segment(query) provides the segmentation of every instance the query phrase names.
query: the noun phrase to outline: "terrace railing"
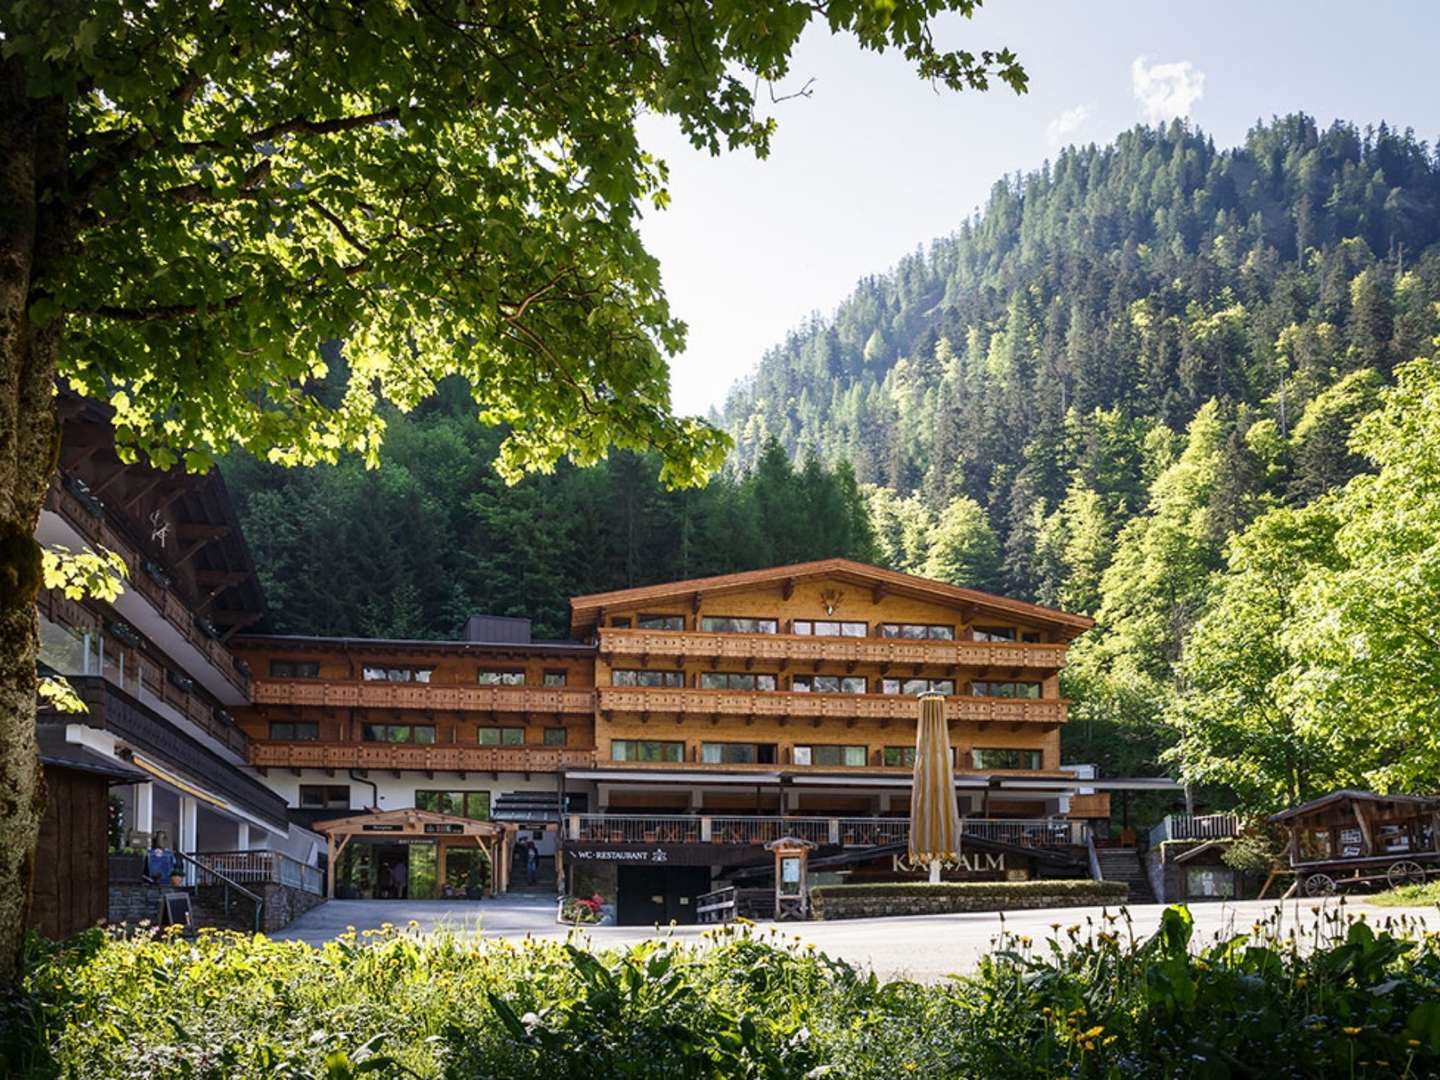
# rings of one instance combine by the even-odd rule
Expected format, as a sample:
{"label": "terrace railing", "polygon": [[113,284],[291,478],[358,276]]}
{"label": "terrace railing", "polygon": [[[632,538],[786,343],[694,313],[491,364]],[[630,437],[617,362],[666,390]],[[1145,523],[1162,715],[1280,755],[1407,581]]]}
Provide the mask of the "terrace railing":
{"label": "terrace railing", "polygon": [[279,884],[322,896],[325,890],[324,876],[318,867],[310,866],[281,852],[257,850],[245,851],[195,853],[192,857],[197,864],[223,875],[235,882]]}
{"label": "terrace railing", "polygon": [[[859,849],[907,843],[910,822],[904,817],[813,817],[746,815],[681,815],[573,814],[566,818],[566,837],[573,842],[631,844],[711,844],[733,846],[760,846],[785,835],[796,836],[817,844]],[[990,819],[962,818],[962,838],[966,836],[1019,847],[1056,848],[1085,846],[1089,837],[1089,822],[1059,818],[1043,819]]]}
{"label": "terrace railing", "polygon": [[1230,839],[1239,835],[1241,822],[1237,815],[1224,813],[1204,815],[1186,814],[1169,814],[1150,831],[1149,842],[1152,847],[1168,841]]}

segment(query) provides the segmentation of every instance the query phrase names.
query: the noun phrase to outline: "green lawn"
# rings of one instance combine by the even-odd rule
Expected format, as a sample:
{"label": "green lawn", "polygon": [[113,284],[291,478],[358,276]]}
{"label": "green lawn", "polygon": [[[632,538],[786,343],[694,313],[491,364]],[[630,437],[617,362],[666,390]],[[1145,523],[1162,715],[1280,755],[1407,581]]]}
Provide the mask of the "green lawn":
{"label": "green lawn", "polygon": [[1440,945],[1401,919],[1377,930],[1329,911],[1298,933],[1274,918],[1224,941],[1193,943],[1188,911],[1172,907],[1154,938],[1136,939],[1124,914],[1055,928],[1047,942],[1003,935],[976,974],[936,986],[881,981],[769,930],[740,926],[718,929],[704,946],[664,940],[596,954],[572,942],[486,942],[395,930],[342,938],[321,948],[232,933],[204,934],[197,940],[88,934],[62,947],[35,948],[22,996],[0,1002],[0,1076],[129,1080],[139,1077],[428,1078],[666,1078],[1012,1078],[1432,1077],[1440,1074]]}
{"label": "green lawn", "polygon": [[1369,898],[1368,902],[1383,906],[1426,906],[1440,904],[1440,879],[1421,885],[1409,885],[1386,891]]}

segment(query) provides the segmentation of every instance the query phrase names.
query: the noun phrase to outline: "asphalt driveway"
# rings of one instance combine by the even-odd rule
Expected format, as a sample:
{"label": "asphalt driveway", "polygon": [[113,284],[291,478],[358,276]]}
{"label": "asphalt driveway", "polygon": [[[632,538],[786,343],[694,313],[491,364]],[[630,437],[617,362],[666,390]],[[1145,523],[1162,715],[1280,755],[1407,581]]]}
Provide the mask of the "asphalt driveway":
{"label": "asphalt driveway", "polygon": [[[1071,926],[1094,927],[1142,937],[1156,932],[1165,905],[1142,905],[1128,908],[1128,924],[1118,908],[1089,907],[760,925],[760,932],[775,931],[885,977],[934,981],[971,969],[1003,929],[1041,942]],[[331,900],[312,910],[273,937],[321,944],[353,927],[358,931],[379,929],[385,923],[405,928],[413,919],[418,933],[446,931],[495,939],[534,938],[561,939],[573,931],[555,922],[555,901],[521,895],[482,901],[389,901]],[[1311,930],[1318,914],[1341,912],[1344,919],[1363,917],[1376,927],[1403,919],[1425,928],[1440,929],[1440,913],[1433,908],[1379,908],[1359,902],[1338,903],[1303,900],[1193,904],[1197,943],[1248,931],[1255,922],[1278,917],[1283,929]],[[598,927],[577,931],[595,948],[622,946],[661,936],[701,941],[708,927]]]}

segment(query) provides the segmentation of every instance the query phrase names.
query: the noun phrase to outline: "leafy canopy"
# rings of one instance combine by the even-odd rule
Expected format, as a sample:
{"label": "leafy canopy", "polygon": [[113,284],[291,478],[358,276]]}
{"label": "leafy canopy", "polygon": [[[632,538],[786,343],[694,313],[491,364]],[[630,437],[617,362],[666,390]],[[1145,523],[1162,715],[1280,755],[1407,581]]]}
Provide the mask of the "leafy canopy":
{"label": "leafy canopy", "polygon": [[[933,43],[930,20],[947,9],[971,15],[975,0],[923,0],[666,4],[641,0],[502,0],[498,2],[287,0],[14,0],[0,16],[3,58],[23,65],[31,97],[63,99],[69,131],[64,191],[72,239],[46,256],[32,319],[66,318],[61,373],[83,392],[112,401],[121,442],[166,466],[178,447],[195,469],[236,443],[282,464],[314,463],[354,449],[374,464],[383,430],[378,398],[409,409],[453,373],[469,382],[482,419],[510,427],[497,465],[508,479],[568,457],[586,465],[613,445],[659,448],[668,483],[698,483],[721,462],[729,440],[699,419],[671,416],[665,356],[681,348],[685,328],[668,309],[657,266],[635,231],[642,208],[666,205],[666,167],[639,146],[634,123],[642,109],[675,117],[696,148],[769,150],[775,120],[756,110],[761,86],[786,78],[798,35],[817,17],[869,50],[900,49],[922,76],[955,89],[985,89],[995,77],[1021,92],[1026,76],[1010,51],[950,52]],[[343,392],[325,398],[312,385],[343,367]],[[321,343],[343,341],[343,356],[322,356]]]}

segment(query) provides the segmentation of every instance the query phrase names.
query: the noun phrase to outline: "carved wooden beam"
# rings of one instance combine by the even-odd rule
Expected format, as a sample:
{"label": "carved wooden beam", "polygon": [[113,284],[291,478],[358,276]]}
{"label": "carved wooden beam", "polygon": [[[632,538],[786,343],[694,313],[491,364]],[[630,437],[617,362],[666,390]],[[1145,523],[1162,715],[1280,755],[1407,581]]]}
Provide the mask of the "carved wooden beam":
{"label": "carved wooden beam", "polygon": [[872,604],[878,604],[884,599],[887,594],[886,586],[882,584],[876,584],[871,591]]}

